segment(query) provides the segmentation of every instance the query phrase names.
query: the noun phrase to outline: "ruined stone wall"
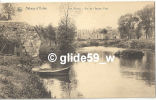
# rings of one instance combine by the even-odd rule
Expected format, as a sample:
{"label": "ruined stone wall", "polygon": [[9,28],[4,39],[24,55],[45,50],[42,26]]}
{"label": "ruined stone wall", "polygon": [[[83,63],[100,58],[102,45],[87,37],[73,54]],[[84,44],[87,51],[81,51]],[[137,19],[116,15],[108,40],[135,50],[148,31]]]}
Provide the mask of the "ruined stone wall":
{"label": "ruined stone wall", "polygon": [[39,50],[41,42],[40,38],[37,33],[34,29],[34,27],[23,22],[6,22],[2,21],[4,22],[0,22],[0,35],[2,35],[8,39],[8,40],[12,41],[16,41],[21,43],[23,47],[24,50],[24,47],[26,51],[30,56],[35,57],[39,55]]}

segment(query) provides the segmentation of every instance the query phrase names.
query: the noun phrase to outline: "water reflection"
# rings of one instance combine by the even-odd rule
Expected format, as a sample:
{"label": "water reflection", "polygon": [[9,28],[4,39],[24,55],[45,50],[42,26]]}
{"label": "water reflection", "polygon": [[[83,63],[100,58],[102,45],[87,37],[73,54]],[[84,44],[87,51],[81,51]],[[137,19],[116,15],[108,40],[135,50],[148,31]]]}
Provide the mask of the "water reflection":
{"label": "water reflection", "polygon": [[83,97],[81,93],[80,93],[76,90],[77,88],[77,80],[75,78],[75,71],[73,71],[73,68],[71,68],[69,74],[70,75],[64,76],[59,76],[51,77],[53,76],[47,77],[40,77],[43,79],[44,85],[48,92],[52,92],[51,93],[52,98],[81,98]]}
{"label": "water reflection", "polygon": [[[143,58],[137,59],[133,59],[117,58],[116,57],[114,62],[103,65],[96,63],[85,62],[85,63],[80,62],[78,63],[74,63],[72,67],[71,66],[70,74],[67,76],[59,77],[41,78],[44,80],[44,84],[46,88],[51,94],[53,98],[94,98],[115,97],[151,97],[155,96],[154,73],[155,55],[151,52],[145,52],[145,54]],[[83,48],[78,50],[77,52],[85,54],[88,53],[98,53],[100,56],[100,62],[104,62],[106,60],[105,56],[112,55],[117,51],[122,49],[116,48],[94,47],[89,47],[87,48]]]}
{"label": "water reflection", "polygon": [[145,56],[142,58],[138,59],[134,59],[130,58],[132,59],[127,58],[129,59],[124,58],[120,58],[120,66],[122,75],[130,78],[134,78],[138,80],[142,80],[146,82],[146,84],[150,85],[154,85],[154,78],[155,80],[154,73],[155,75],[154,69],[155,65],[154,67],[155,61],[154,54],[150,52],[145,52]]}

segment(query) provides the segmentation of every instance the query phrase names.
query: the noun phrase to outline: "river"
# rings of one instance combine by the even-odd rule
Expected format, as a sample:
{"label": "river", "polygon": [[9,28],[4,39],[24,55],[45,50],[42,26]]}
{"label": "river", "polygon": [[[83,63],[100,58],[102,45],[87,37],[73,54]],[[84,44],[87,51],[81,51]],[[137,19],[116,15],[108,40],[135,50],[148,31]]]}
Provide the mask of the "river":
{"label": "river", "polygon": [[[143,52],[146,54],[142,57],[144,58],[136,59],[127,59],[119,58],[115,57],[115,60],[112,62],[104,64],[101,64],[93,62],[82,62],[74,63],[70,71],[69,76],[60,77],[48,78],[42,78],[45,87],[51,94],[52,98],[94,98],[115,97],[151,97],[155,96],[155,86],[154,84],[155,78],[154,74],[155,68],[154,69],[155,63],[155,55],[154,53],[149,51],[150,52]],[[77,51],[77,52],[84,53],[98,53],[100,56],[100,62],[105,62],[105,56],[112,55],[117,51],[123,49],[112,47],[102,47],[98,46],[100,47],[85,47],[78,50]]]}

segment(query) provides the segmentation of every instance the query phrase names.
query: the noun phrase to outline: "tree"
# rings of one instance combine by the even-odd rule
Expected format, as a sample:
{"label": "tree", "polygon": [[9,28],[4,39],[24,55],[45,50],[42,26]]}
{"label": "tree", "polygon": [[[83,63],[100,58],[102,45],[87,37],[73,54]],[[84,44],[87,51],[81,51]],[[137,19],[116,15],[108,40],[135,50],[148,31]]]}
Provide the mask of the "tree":
{"label": "tree", "polygon": [[100,33],[105,34],[107,34],[107,29],[103,28],[105,29],[102,29]]}
{"label": "tree", "polygon": [[119,27],[118,27],[120,34],[121,38],[127,38],[127,36],[129,40],[130,39],[135,38],[135,33],[139,20],[139,18],[134,15],[130,14],[126,14],[126,15],[120,17],[119,22],[118,20]]}
{"label": "tree", "polygon": [[4,15],[0,13],[0,20],[7,20],[6,16],[4,16]]}
{"label": "tree", "polygon": [[[70,16],[69,10],[69,6],[68,4],[66,9],[64,9],[64,15],[62,19],[61,19],[58,27],[57,36],[57,40],[58,48],[57,46],[58,50],[57,49],[58,53],[57,55],[59,56],[62,55],[66,55],[68,53],[73,53],[75,52],[75,48],[74,43],[76,32],[76,28],[73,22],[72,21],[71,17]],[[72,64],[70,63],[66,63],[66,66]]]}
{"label": "tree", "polygon": [[[52,41],[56,42],[56,34],[55,29],[52,25],[48,25],[47,30],[47,35],[50,41],[50,47],[52,43]],[[55,44],[56,44],[56,43],[55,42]]]}
{"label": "tree", "polygon": [[6,16],[7,20],[12,20],[12,16],[16,15],[15,14],[15,7],[10,3],[4,3],[3,6],[2,10],[4,15]]}
{"label": "tree", "polygon": [[76,30],[75,25],[71,22],[69,21],[70,19],[69,20],[68,18],[68,22],[66,18],[65,19],[63,18],[60,23],[58,29],[58,34],[57,38],[59,47],[59,49],[61,52],[61,54],[65,54],[74,52],[75,48],[73,44],[75,38]]}
{"label": "tree", "polygon": [[[34,28],[36,32],[37,32],[40,37],[41,41],[42,39],[42,44],[45,40],[46,41],[46,45],[47,45],[47,41],[50,45],[51,47],[52,45],[51,46],[52,42],[57,42],[56,41],[56,30],[50,23],[48,26],[44,27],[40,25],[39,26],[35,26]],[[55,44],[56,44],[57,43],[55,43]]]}
{"label": "tree", "polygon": [[149,5],[147,6],[141,10],[137,12],[137,14],[140,18],[141,20],[140,25],[142,25],[142,26],[145,31],[145,35],[146,39],[149,38],[151,38],[154,33],[155,23],[155,17],[154,19],[155,15],[154,6],[153,5]]}
{"label": "tree", "polygon": [[138,40],[142,35],[142,27],[141,23],[139,23],[136,29],[136,36]]}
{"label": "tree", "polygon": [[108,30],[104,28],[104,29],[101,30],[100,33],[103,34],[103,38],[104,40],[104,35],[108,33]]}

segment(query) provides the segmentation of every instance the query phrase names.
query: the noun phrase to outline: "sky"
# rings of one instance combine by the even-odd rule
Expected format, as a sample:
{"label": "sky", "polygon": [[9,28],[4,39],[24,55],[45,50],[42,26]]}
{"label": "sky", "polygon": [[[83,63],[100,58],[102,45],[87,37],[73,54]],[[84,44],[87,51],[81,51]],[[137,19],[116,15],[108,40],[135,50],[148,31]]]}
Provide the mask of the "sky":
{"label": "sky", "polygon": [[[153,2],[89,2],[91,3],[83,2],[76,2],[72,3],[68,3],[70,9],[69,12],[70,17],[74,20],[75,26],[76,24],[77,29],[94,29],[103,28],[109,26],[115,28],[119,27],[118,26],[118,20],[120,17],[121,16],[128,13],[135,13],[136,11],[141,9],[147,5],[151,4],[152,5],[155,3]],[[17,8],[21,9],[23,10],[18,11],[17,16],[16,14],[15,20],[22,21],[24,21],[32,25],[41,25],[45,26],[49,24],[51,24],[56,27],[64,14],[63,12],[63,8],[66,7],[67,3],[58,3],[54,2],[56,3],[17,3],[15,4]]]}

